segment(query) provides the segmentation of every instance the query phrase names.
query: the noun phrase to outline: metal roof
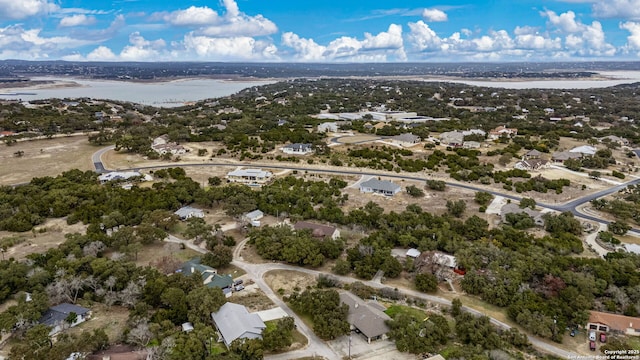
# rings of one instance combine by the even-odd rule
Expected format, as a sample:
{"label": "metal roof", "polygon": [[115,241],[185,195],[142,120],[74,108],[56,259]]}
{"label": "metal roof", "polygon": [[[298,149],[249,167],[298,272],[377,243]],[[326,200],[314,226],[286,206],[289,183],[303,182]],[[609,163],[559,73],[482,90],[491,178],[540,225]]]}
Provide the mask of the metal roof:
{"label": "metal roof", "polygon": [[211,314],[212,318],[218,329],[226,345],[229,346],[235,339],[242,338],[260,338],[262,333],[266,326],[257,314],[248,312],[245,306],[227,302],[216,312]]}
{"label": "metal roof", "polygon": [[360,184],[360,188],[370,188],[374,190],[389,192],[395,192],[400,190],[400,186],[390,181],[384,181],[376,179],[371,179]]}

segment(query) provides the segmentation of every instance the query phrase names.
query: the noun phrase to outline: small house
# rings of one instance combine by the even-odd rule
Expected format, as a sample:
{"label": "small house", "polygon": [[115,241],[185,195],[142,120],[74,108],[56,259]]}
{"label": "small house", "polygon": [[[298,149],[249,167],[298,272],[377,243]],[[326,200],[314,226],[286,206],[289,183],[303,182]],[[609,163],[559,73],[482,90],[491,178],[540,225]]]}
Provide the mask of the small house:
{"label": "small house", "polygon": [[260,210],[255,210],[250,212],[243,215],[243,220],[249,223],[253,226],[260,226],[260,219],[264,218],[264,213]]}
{"label": "small house", "polygon": [[408,257],[414,258],[414,259],[420,256],[421,252],[417,249],[413,248],[411,248],[407,250],[406,255]]}
{"label": "small house", "polygon": [[326,122],[319,124],[317,127],[317,132],[321,133],[324,132],[337,132],[338,130],[338,124],[335,122]]}
{"label": "small house", "polygon": [[76,326],[81,323],[87,321],[91,315],[90,309],[67,303],[64,303],[48,308],[40,319],[38,323],[51,327],[49,335],[54,335],[68,328]]}
{"label": "small house", "polygon": [[507,215],[515,213],[516,214],[525,213],[533,219],[536,226],[544,226],[544,220],[541,212],[534,210],[528,207],[520,208],[518,204],[508,203],[503,206],[500,210],[500,216],[503,223],[507,223]]}
{"label": "small house", "polygon": [[563,152],[556,152],[552,154],[552,161],[558,163],[562,163],[567,160],[572,159],[577,159],[581,158],[581,154],[573,152],[565,151],[561,151]]}
{"label": "small house", "polygon": [[401,187],[398,185],[390,181],[384,181],[376,179],[370,179],[360,184],[360,191],[363,193],[369,193],[382,194],[386,196],[392,196],[396,194],[401,191]]}
{"label": "small house", "polygon": [[494,140],[498,139],[503,136],[511,137],[516,136],[518,132],[517,128],[508,128],[505,126],[499,126],[489,132],[488,140]]}

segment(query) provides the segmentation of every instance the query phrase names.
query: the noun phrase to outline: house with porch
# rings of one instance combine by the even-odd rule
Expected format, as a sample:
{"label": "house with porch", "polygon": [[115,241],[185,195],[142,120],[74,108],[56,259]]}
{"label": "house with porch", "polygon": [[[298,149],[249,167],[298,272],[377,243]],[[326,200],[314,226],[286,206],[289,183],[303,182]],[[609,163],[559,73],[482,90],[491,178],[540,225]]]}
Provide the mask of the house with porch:
{"label": "house with porch", "polygon": [[313,148],[311,144],[294,143],[292,144],[288,144],[281,148],[281,151],[286,154],[293,155],[305,155],[309,154],[313,152]]}
{"label": "house with porch", "polygon": [[633,336],[640,336],[640,318],[595,311],[590,311],[589,318],[587,325],[588,330],[600,331],[610,333],[615,333]]}
{"label": "house with porch", "polygon": [[361,183],[360,186],[360,191],[363,193],[370,193],[381,194],[387,196],[392,196],[396,194],[401,191],[401,187],[393,182],[380,180],[373,178]]}
{"label": "house with porch", "polygon": [[232,182],[245,184],[251,186],[260,186],[265,184],[270,181],[273,175],[271,172],[260,169],[238,169],[228,173],[226,176],[227,182]]}
{"label": "house with porch", "polygon": [[384,312],[385,307],[375,301],[365,301],[350,292],[340,292],[340,301],[350,307],[347,319],[352,329],[359,332],[366,338],[368,343],[377,340],[386,338],[387,334],[390,330],[386,322],[392,319]]}

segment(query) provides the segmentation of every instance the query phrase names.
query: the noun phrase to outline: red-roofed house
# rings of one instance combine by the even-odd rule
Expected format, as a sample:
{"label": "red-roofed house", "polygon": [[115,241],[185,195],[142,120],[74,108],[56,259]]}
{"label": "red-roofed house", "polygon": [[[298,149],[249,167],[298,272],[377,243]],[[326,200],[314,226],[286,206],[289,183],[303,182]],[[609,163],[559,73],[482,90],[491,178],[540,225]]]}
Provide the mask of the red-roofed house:
{"label": "red-roofed house", "polygon": [[593,330],[607,332],[613,332],[622,333],[626,335],[640,336],[640,318],[595,311],[590,311],[590,315],[587,327],[589,330]]}

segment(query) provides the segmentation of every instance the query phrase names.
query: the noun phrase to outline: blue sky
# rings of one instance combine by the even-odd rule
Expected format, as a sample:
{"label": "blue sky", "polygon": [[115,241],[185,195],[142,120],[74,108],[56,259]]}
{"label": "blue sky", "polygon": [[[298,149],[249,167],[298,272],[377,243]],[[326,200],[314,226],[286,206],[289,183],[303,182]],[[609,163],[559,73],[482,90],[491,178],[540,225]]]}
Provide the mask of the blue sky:
{"label": "blue sky", "polygon": [[219,61],[355,62],[542,61],[640,60],[640,0],[450,0],[434,1],[400,0],[393,1],[305,0],[184,0],[179,2],[162,0],[0,0],[0,59],[107,61]]}

